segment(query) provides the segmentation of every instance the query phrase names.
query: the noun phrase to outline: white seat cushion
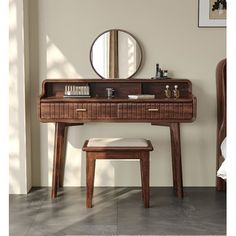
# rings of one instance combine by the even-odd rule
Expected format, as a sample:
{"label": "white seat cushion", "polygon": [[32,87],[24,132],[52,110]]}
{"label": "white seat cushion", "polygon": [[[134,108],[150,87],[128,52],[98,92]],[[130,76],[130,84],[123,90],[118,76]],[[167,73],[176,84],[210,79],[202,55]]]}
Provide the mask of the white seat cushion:
{"label": "white seat cushion", "polygon": [[147,140],[142,138],[91,138],[88,143],[87,146],[90,147],[147,147],[148,145]]}

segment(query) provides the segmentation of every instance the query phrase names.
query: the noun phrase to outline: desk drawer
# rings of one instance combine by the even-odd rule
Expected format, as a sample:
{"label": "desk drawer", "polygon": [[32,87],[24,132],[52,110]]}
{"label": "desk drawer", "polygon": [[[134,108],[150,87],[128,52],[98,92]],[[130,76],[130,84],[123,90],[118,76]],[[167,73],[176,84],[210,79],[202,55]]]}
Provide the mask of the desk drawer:
{"label": "desk drawer", "polygon": [[56,120],[70,120],[68,119],[75,120],[107,120],[117,118],[117,106],[116,104],[108,103],[41,103],[41,119]]}
{"label": "desk drawer", "polygon": [[159,103],[128,102],[116,103],[111,103],[107,102],[101,103],[69,102],[71,103],[59,102],[49,102],[41,103],[40,112],[40,116],[42,121],[99,121],[120,121],[118,122],[127,121],[153,121],[157,120],[164,121],[170,121],[180,120],[185,121],[192,120],[193,116],[193,104],[190,102],[181,103],[183,102]]}
{"label": "desk drawer", "polygon": [[118,118],[124,120],[141,120],[139,121],[148,120],[179,120],[179,119],[183,120],[187,120],[192,119],[193,115],[193,107],[192,103],[119,103],[118,106]]}

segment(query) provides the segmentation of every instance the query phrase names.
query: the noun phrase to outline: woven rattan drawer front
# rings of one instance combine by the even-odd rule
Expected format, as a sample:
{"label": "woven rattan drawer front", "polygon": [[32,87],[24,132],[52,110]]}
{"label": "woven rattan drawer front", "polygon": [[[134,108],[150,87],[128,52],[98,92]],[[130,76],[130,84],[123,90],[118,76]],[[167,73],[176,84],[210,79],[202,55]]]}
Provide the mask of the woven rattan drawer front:
{"label": "woven rattan drawer front", "polygon": [[112,103],[41,103],[41,119],[56,120],[70,120],[68,119],[77,120],[106,120],[113,119],[117,118],[117,105]]}
{"label": "woven rattan drawer front", "polygon": [[118,106],[118,118],[124,120],[138,120],[142,121],[149,120],[179,120],[177,119],[186,120],[191,120],[193,116],[193,108],[192,103],[119,103]]}

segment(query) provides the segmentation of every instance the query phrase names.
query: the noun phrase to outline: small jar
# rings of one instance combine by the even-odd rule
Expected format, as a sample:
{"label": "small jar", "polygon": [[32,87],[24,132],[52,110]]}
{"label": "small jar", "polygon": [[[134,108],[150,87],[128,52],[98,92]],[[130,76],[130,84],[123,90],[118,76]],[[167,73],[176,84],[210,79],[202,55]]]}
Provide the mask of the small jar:
{"label": "small jar", "polygon": [[114,93],[116,91],[112,88],[106,88],[107,92],[107,98],[113,98],[114,97]]}
{"label": "small jar", "polygon": [[164,70],[163,73],[163,77],[168,77],[168,70]]}

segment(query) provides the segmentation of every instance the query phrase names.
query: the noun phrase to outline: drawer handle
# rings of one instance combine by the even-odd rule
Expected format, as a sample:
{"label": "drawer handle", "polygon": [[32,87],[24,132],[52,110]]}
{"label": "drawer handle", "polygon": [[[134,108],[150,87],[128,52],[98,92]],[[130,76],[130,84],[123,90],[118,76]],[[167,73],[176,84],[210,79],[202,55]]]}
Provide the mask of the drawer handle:
{"label": "drawer handle", "polygon": [[86,112],[88,110],[84,108],[79,108],[75,110],[78,112]]}
{"label": "drawer handle", "polygon": [[151,108],[147,110],[151,112],[154,111],[155,111],[155,112],[160,110],[158,108],[154,109],[155,108]]}

